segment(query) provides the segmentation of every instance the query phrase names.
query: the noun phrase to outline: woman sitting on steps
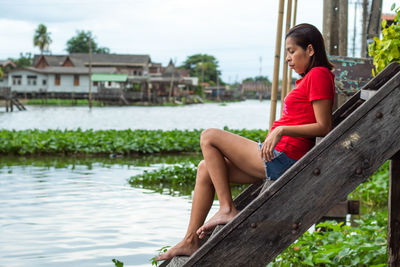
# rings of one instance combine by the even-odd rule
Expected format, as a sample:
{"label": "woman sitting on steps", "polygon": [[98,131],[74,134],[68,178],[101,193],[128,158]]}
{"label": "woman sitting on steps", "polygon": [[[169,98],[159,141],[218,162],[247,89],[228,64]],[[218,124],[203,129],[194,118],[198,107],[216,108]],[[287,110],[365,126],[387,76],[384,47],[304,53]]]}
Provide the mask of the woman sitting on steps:
{"label": "woman sitting on steps", "polygon": [[[201,239],[217,225],[227,223],[235,217],[238,212],[233,203],[229,184],[251,184],[263,179],[275,180],[313,147],[315,136],[325,136],[332,129],[332,120],[331,116],[334,97],[334,76],[331,71],[333,67],[326,55],[323,37],[316,27],[309,24],[301,24],[292,28],[286,36],[287,61],[292,69],[302,77],[296,82],[296,86],[285,99],[282,116],[279,120],[274,122],[272,129],[262,144],[219,129],[207,129],[201,133],[200,144],[204,158],[198,166],[189,225],[185,236],[181,242],[157,257],[157,261],[169,259],[177,255],[192,255],[199,247],[199,239]],[[218,197],[220,206],[216,214],[204,224],[207,215],[212,205],[215,192]]]}

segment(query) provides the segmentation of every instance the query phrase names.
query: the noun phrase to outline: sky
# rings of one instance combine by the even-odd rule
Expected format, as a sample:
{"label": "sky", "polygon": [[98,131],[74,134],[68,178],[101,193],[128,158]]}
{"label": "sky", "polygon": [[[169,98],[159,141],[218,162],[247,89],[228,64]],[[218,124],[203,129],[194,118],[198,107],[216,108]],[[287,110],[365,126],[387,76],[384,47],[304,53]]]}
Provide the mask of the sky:
{"label": "sky", "polygon": [[[77,30],[92,31],[99,46],[109,48],[111,53],[130,54],[148,54],[152,61],[166,65],[171,58],[178,66],[192,54],[205,53],[215,56],[219,63],[223,81],[230,83],[259,75],[267,75],[272,81],[278,9],[279,0],[125,0],[12,0],[0,0],[0,59],[17,58],[21,52],[26,53],[39,54],[40,50],[33,46],[33,34],[38,25],[42,23],[46,25],[53,41],[50,48],[52,54],[66,54],[66,41],[75,35]],[[298,0],[297,23],[311,23],[322,31],[322,18],[323,0]],[[349,6],[349,34],[353,34],[354,6]],[[383,12],[388,13],[394,0],[383,0]],[[357,24],[361,25],[361,15],[356,16]],[[356,0],[349,0],[350,4]]]}

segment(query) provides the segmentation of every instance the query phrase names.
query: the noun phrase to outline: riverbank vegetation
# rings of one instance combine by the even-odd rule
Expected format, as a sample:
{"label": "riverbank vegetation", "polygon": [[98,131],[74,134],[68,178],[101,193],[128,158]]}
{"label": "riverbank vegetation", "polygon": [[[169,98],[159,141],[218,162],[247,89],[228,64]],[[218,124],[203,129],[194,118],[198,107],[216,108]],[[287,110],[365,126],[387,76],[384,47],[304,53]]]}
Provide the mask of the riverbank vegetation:
{"label": "riverbank vegetation", "polygon": [[[199,141],[202,130],[172,130],[168,131],[156,130],[84,130],[79,129],[75,130],[23,130],[19,131],[9,130],[0,130],[0,154],[21,155],[47,155],[51,154],[64,155],[89,155],[93,154],[102,155],[113,155],[117,156],[124,155],[159,153],[194,152],[200,152],[200,146]],[[255,141],[264,140],[267,130],[237,130],[225,128],[226,130]]]}
{"label": "riverbank vegetation", "polygon": [[[360,200],[361,206],[361,215],[353,217],[351,225],[329,221],[317,224],[314,231],[309,231],[304,234],[294,243],[277,257],[269,266],[386,266],[387,258],[386,242],[387,238],[387,210],[389,171],[389,162],[386,162],[365,182],[349,195],[350,199]],[[191,164],[185,163],[161,168],[157,170],[145,172],[143,174],[131,177],[128,181],[132,186],[151,190],[158,193],[175,195],[191,195],[195,183],[196,167],[198,161]],[[233,195],[235,196],[246,187],[244,186],[232,186]]]}

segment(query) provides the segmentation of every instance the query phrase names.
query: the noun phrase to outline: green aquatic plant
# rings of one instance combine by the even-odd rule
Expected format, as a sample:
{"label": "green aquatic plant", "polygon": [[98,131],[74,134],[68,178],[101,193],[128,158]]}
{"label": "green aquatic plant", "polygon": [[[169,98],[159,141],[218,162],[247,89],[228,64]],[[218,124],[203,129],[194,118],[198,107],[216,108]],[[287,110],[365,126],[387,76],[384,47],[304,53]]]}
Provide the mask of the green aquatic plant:
{"label": "green aquatic plant", "polygon": [[[0,130],[0,154],[29,155],[61,154],[68,155],[75,154],[82,155],[93,154],[122,155],[183,152],[200,152],[200,137],[202,130],[172,130],[168,131],[156,130],[100,130],[96,131],[92,130],[36,130],[23,130],[19,131],[11,130]],[[267,133],[265,130],[233,130],[225,127],[226,130],[256,141],[264,139]]]}
{"label": "green aquatic plant", "polygon": [[167,252],[168,250],[171,246],[165,246],[157,250],[157,255],[151,258],[150,261],[153,267],[154,266],[158,266],[158,262],[159,263],[156,259],[157,257],[163,253]]}
{"label": "green aquatic plant", "polygon": [[387,221],[387,213],[380,212],[375,214],[371,214],[355,221],[359,226],[352,227],[332,221],[328,221],[317,225],[315,232],[306,232],[294,243],[283,252],[271,263],[267,266],[360,266],[385,266],[388,258],[387,252],[386,241],[387,235],[386,231]]}
{"label": "green aquatic plant", "polygon": [[[51,106],[88,106],[90,102],[86,99],[55,99],[51,98],[49,99],[29,99],[26,103],[26,105],[32,105]],[[103,102],[93,100],[92,103],[93,106],[104,106]]]}
{"label": "green aquatic plant", "polygon": [[115,265],[115,267],[123,267],[124,265],[124,263],[118,260],[114,259],[112,259],[112,263],[113,261]]}
{"label": "green aquatic plant", "polygon": [[[148,171],[144,171],[144,173],[132,177],[127,181],[133,186],[139,188],[148,189],[161,194],[165,194],[173,196],[191,196],[193,190],[195,185],[197,169],[196,164],[181,163],[177,165],[162,167],[156,170]],[[248,186],[246,185],[231,185],[232,196],[235,197]]]}

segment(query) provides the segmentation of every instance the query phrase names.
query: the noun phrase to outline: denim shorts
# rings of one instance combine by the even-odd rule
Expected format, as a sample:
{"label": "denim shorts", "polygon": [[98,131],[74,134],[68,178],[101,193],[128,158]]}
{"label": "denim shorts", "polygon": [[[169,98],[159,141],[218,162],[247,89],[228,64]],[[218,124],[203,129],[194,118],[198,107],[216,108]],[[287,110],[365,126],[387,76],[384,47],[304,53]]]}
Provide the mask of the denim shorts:
{"label": "denim shorts", "polygon": [[[265,166],[265,170],[267,179],[272,180],[276,180],[288,169],[297,161],[293,159],[288,157],[284,152],[278,151],[275,148],[273,151],[274,158],[270,162],[264,161]],[[258,142],[259,150],[260,151],[261,151],[262,143]]]}

